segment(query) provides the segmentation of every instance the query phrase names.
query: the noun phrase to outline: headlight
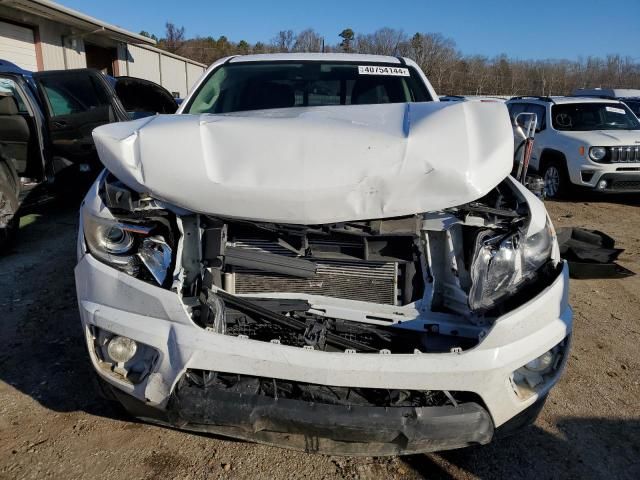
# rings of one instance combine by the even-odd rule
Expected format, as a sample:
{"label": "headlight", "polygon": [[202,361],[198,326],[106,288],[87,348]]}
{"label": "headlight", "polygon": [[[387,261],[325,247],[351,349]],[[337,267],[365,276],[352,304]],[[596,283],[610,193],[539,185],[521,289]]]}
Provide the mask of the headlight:
{"label": "headlight", "polygon": [[591,147],[589,150],[589,157],[594,161],[598,162],[602,160],[606,155],[606,151],[605,147]]}
{"label": "headlight", "polygon": [[159,285],[163,285],[168,274],[172,259],[172,249],[162,236],[154,234],[157,227],[151,222],[147,225],[143,225],[123,222],[113,218],[109,218],[93,215],[83,208],[83,229],[88,251],[96,258],[106,264],[137,277],[151,274],[153,278]]}
{"label": "headlight", "polygon": [[524,271],[528,272],[535,272],[548,261],[551,254],[555,237],[555,231],[548,217],[544,229],[526,238],[523,248],[523,258],[525,265]]}
{"label": "headlight", "polygon": [[477,236],[471,268],[471,287],[469,293],[469,305],[472,311],[485,311],[494,307],[498,302],[511,295],[524,283],[535,278],[539,269],[548,262],[551,256],[555,234],[551,223],[548,218],[545,228],[533,235],[523,238],[520,232],[505,234],[498,234],[491,230],[484,230]]}

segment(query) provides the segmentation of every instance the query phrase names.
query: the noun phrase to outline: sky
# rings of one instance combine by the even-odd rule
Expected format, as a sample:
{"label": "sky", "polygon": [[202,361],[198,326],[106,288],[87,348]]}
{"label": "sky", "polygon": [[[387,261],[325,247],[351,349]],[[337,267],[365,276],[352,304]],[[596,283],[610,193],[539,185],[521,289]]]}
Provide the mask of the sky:
{"label": "sky", "polygon": [[478,54],[491,57],[504,53],[516,59],[575,59],[592,55],[621,54],[640,62],[640,0],[597,1],[593,0],[538,0],[533,2],[496,0],[463,1],[459,0],[414,0],[405,2],[386,0],[325,0],[310,2],[287,0],[278,1],[150,0],[56,0],[61,4],[134,32],[145,30],[160,37],[164,34],[166,20],[185,28],[187,38],[198,36],[226,37],[234,41],[269,42],[279,30],[291,29],[295,32],[311,27],[324,36],[327,44],[339,43],[338,33],[349,26],[357,33],[370,33],[381,27],[400,29],[409,34],[420,32],[440,33],[453,39],[463,54]]}

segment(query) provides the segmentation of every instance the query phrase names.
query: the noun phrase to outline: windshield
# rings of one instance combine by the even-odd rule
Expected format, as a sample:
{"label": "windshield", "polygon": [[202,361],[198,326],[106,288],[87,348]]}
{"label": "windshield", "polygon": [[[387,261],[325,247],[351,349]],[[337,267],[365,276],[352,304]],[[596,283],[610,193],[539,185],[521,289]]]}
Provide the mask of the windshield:
{"label": "windshield", "polygon": [[184,113],[220,113],[277,108],[317,106],[417,102],[432,101],[431,97],[419,74],[412,67],[386,64],[375,64],[308,62],[247,62],[225,64],[212,72],[185,109]]}
{"label": "windshield", "polygon": [[621,103],[571,103],[573,104],[554,105],[552,108],[552,118],[553,126],[556,130],[567,131],[615,130],[635,130],[640,129],[640,123],[627,106]]}

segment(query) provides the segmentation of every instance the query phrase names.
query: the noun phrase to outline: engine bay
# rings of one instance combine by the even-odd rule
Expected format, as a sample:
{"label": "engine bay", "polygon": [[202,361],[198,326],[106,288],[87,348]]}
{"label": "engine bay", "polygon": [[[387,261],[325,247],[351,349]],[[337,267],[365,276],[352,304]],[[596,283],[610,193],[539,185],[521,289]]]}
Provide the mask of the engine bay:
{"label": "engine bay", "polygon": [[474,347],[485,337],[497,317],[526,302],[552,282],[559,272],[558,262],[551,259],[553,231],[548,222],[543,231],[527,236],[532,212],[521,193],[508,178],[481,199],[454,208],[402,217],[317,225],[280,224],[181,212],[174,215],[153,199],[130,191],[114,180],[104,182],[103,200],[120,220],[136,223],[142,218],[161,217],[163,230],[173,230],[165,249],[155,236],[155,257],[147,255],[146,265],[157,281],[150,259],[160,264],[166,251],[175,252],[165,270],[169,273],[159,283],[179,294],[194,323],[209,331],[260,341],[326,351],[398,353],[432,352],[460,352]]}

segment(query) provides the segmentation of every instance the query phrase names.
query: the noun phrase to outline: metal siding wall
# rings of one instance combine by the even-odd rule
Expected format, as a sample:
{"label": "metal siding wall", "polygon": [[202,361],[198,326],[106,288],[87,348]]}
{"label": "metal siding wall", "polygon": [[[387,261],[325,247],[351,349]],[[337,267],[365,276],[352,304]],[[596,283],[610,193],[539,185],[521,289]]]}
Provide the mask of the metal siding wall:
{"label": "metal siding wall", "polygon": [[[117,64],[119,75],[126,75],[146,79],[162,85],[171,92],[178,92],[183,98],[205,70],[202,66],[196,65],[180,59],[171,57],[153,49],[153,48],[117,42],[118,52]],[[80,34],[73,39],[68,38],[72,30],[69,26],[11,8],[2,4],[0,0],[0,17],[37,28],[38,30],[44,70],[59,70],[67,68],[86,68],[86,58],[84,42]],[[63,47],[63,36],[67,36],[64,41],[66,45]],[[2,32],[0,32],[0,41],[2,41]]]}
{"label": "metal siding wall", "polygon": [[[62,45],[62,37],[65,32],[65,27],[49,21],[43,20],[39,22],[39,30],[44,70],[50,70],[65,69],[65,62],[64,58],[65,52]],[[84,43],[81,38],[76,38],[75,43],[75,48],[72,48],[72,42],[68,39],[66,40],[68,48],[66,48],[67,68],[86,68],[86,59],[84,49]]]}
{"label": "metal siding wall", "polygon": [[43,20],[39,25],[40,43],[42,54],[43,64],[44,70],[57,69],[65,69],[61,34],[55,24]]}
{"label": "metal siding wall", "polygon": [[[129,58],[128,59],[128,75],[134,77],[146,79],[154,82],[160,84],[160,79],[159,54],[155,52],[133,45],[128,45]],[[126,71],[126,65],[124,69],[120,74],[124,76]]]}
{"label": "metal siding wall", "polygon": [[66,39],[67,46],[66,50],[67,62],[67,69],[82,68],[87,68],[86,57],[83,40],[80,38],[75,38],[75,48],[73,41],[69,39]]}
{"label": "metal siding wall", "polygon": [[187,63],[187,83],[190,91],[194,85],[197,80],[201,77],[205,70],[205,68],[200,66],[189,63]]}
{"label": "metal siding wall", "polygon": [[118,43],[117,48],[117,60],[116,60],[118,72],[118,76],[128,76],[127,69],[127,54],[128,56],[127,45],[124,43]]}
{"label": "metal siding wall", "polygon": [[25,70],[37,71],[37,59],[35,43],[35,36],[32,28],[20,26],[11,23],[7,23],[0,20],[0,58],[14,63]]}
{"label": "metal siding wall", "polygon": [[[69,35],[71,31],[68,26],[34,15],[11,8],[11,7],[0,4],[0,17],[4,18],[38,28],[43,67],[46,70],[57,70],[65,68],[65,50],[62,45],[62,39],[63,35]],[[86,60],[84,48],[84,43],[81,37],[77,37],[75,41],[75,48],[71,46],[71,40],[67,39],[68,47],[66,50],[67,64],[67,68],[86,68]]]}
{"label": "metal siding wall", "polygon": [[184,98],[186,95],[186,79],[185,62],[174,58],[162,55],[161,58],[162,80],[162,86],[170,92],[179,92],[180,97]]}

